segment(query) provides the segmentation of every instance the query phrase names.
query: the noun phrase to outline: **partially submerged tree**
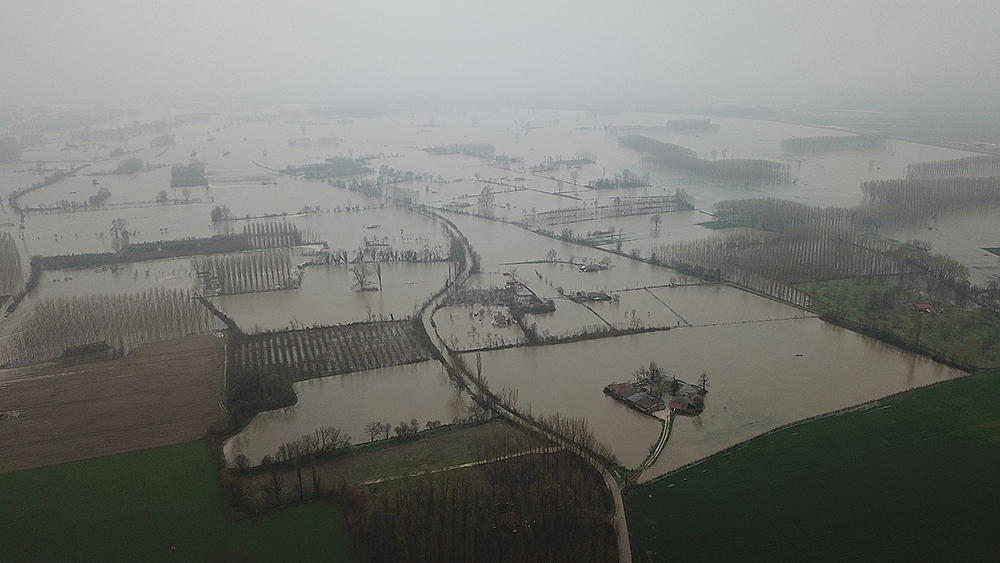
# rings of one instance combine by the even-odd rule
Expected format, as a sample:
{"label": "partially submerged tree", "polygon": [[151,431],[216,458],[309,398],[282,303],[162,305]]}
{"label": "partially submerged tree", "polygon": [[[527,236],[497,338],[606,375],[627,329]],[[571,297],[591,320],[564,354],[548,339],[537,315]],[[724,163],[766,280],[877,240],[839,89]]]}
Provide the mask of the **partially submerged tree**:
{"label": "partially submerged tree", "polygon": [[360,263],[352,267],[348,270],[353,274],[355,282],[354,284],[358,289],[360,291],[365,291],[373,289],[370,279],[373,274],[366,263]]}
{"label": "partially submerged tree", "polygon": [[231,213],[229,208],[225,205],[221,205],[215,207],[211,212],[211,220],[214,222],[226,221],[230,219]]}
{"label": "partially submerged tree", "polygon": [[129,239],[128,222],[122,218],[117,218],[112,221],[112,225],[110,231],[112,241],[112,245],[114,252],[118,253],[126,249],[129,245]]}

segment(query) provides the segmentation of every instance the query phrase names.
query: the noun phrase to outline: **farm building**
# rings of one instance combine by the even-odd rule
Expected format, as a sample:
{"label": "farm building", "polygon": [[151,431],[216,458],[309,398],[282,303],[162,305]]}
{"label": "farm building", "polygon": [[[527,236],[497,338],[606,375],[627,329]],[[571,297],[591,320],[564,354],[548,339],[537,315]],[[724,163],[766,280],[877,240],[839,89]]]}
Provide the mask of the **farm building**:
{"label": "farm building", "polygon": [[604,390],[605,393],[628,406],[646,414],[650,414],[657,411],[664,410],[666,406],[662,398],[654,396],[628,383],[613,383],[606,386]]}

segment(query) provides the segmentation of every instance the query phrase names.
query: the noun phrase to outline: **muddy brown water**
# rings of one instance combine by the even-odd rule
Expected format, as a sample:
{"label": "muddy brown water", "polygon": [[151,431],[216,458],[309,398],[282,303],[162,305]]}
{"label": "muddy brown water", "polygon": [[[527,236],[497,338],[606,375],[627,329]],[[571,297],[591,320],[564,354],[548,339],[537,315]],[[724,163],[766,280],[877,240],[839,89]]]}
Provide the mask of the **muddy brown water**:
{"label": "muddy brown water", "polygon": [[[711,118],[718,130],[653,133],[660,140],[688,147],[707,159],[714,149],[730,158],[766,158],[790,165],[795,184],[754,188],[719,186],[651,170],[651,188],[595,192],[580,186],[591,180],[627,169],[642,173],[639,154],[621,147],[603,125],[661,125],[679,115],[625,113],[595,117],[585,112],[504,110],[407,113],[343,120],[318,117],[304,108],[210,107],[216,113],[208,121],[172,127],[176,144],[152,149],[149,141],[166,131],[151,131],[121,143],[111,138],[81,145],[68,136],[50,135],[48,144],[26,148],[21,163],[0,165],[0,185],[6,193],[42,180],[36,169],[92,164],[78,175],[22,197],[22,204],[38,206],[65,200],[82,201],[97,191],[94,179],[113,193],[108,208],[74,213],[32,214],[21,223],[5,199],[0,209],[0,230],[16,234],[25,266],[29,256],[110,251],[108,232],[112,219],[126,218],[137,242],[205,236],[243,228],[243,221],[213,225],[209,215],[215,205],[227,204],[235,217],[275,214],[337,247],[354,250],[369,236],[387,237],[395,247],[447,244],[442,228],[430,219],[327,184],[275,174],[273,168],[321,162],[327,157],[377,155],[369,164],[431,174],[447,183],[416,181],[399,185],[418,191],[420,202],[443,208],[454,202],[476,211],[483,178],[496,179],[494,215],[516,221],[533,212],[613,202],[613,197],[669,194],[685,188],[699,210],[665,214],[658,229],[644,216],[585,221],[550,227],[583,233],[614,228],[622,232],[622,248],[646,255],[652,246],[712,234],[699,225],[717,200],[738,197],[777,197],[821,206],[858,204],[860,181],[903,177],[907,163],[971,156],[966,152],[895,140],[878,150],[791,155],[780,152],[781,138],[837,134],[825,129],[733,118]],[[660,461],[647,476],[661,473],[776,426],[916,386],[957,376],[956,372],[803,316],[801,312],[728,287],[663,287],[686,281],[677,273],[527,232],[516,226],[448,213],[481,255],[490,281],[511,268],[542,297],[558,299],[557,289],[618,292],[620,301],[583,307],[561,299],[555,314],[535,321],[540,329],[558,337],[607,322],[676,327],[667,332],[546,347],[520,348],[483,354],[492,387],[517,387],[522,407],[530,402],[534,412],[584,416],[627,465],[639,463],[658,433],[658,423],[605,397],[600,389],[652,360],[688,381],[707,371],[711,386],[706,413],[699,419],[680,419]],[[361,441],[361,428],[369,419],[450,419],[462,410],[460,401],[432,362],[373,374],[358,374],[298,385],[300,405],[280,414],[262,414],[255,434],[243,435],[252,460],[321,425],[341,426]],[[352,294],[342,266],[308,270],[301,290],[215,298],[245,327],[267,329],[409,314],[444,282],[446,265],[392,265],[387,289],[380,294]],[[15,316],[1,321],[0,335],[9,333],[40,298],[117,291],[130,292],[155,287],[193,287],[188,259],[127,267],[121,275],[86,271],[49,272]],[[1000,212],[985,211],[939,218],[926,224],[882,233],[898,239],[920,238],[969,265],[976,283],[1000,271],[1000,259],[979,249],[1000,244],[996,227]],[[524,159],[505,170],[468,155],[435,156],[419,149],[453,143],[492,143],[497,153]],[[207,162],[209,188],[170,189],[168,165],[187,163],[193,150]],[[568,160],[584,153],[596,155],[597,162],[580,167],[576,187],[567,168],[532,175],[526,168],[558,155]],[[131,155],[165,167],[131,176],[84,176],[112,168]],[[162,118],[193,110],[162,105],[142,108],[138,115],[98,127],[109,128]],[[519,264],[543,261],[551,249],[562,262],[612,261],[610,270],[585,274],[566,264]],[[448,322],[450,334],[467,337],[475,322]],[[183,205],[148,205],[162,189]],[[289,109],[302,112],[262,120],[255,116]],[[320,206],[325,212],[306,216],[295,215],[305,206]],[[311,137],[312,146],[290,146],[288,139]],[[118,146],[137,153],[111,158],[109,153]],[[338,138],[339,144],[320,146],[319,138]]]}

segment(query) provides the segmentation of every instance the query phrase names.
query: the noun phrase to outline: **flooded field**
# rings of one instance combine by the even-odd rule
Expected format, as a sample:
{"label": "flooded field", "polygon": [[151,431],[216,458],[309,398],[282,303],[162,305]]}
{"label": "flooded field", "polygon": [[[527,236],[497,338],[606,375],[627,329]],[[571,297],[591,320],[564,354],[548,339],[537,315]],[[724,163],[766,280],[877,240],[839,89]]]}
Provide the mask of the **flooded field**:
{"label": "flooded field", "polygon": [[622,463],[633,468],[643,460],[659,434],[660,423],[606,396],[602,391],[605,384],[632,380],[632,373],[652,361],[683,381],[696,382],[701,373],[707,373],[709,384],[705,412],[697,418],[678,417],[666,447],[656,464],[643,477],[649,479],[784,424],[864,402],[912,388],[956,377],[963,373],[911,354],[900,352],[870,339],[813,319],[753,322],[753,312],[730,317],[735,324],[680,328],[669,331],[548,346],[482,353],[483,371],[494,391],[507,387],[519,390],[518,405],[536,415],[559,413],[565,416],[587,418],[599,440],[609,446]]}
{"label": "flooded field", "polygon": [[297,327],[340,324],[374,320],[398,320],[414,314],[428,297],[443,286],[449,272],[449,266],[445,263],[420,264],[391,263],[382,265],[383,291],[360,291],[353,290],[354,277],[346,265],[316,265],[307,267],[299,289],[219,296],[212,299],[216,306],[248,333]]}
{"label": "flooded field", "polygon": [[[820,206],[853,206],[861,202],[860,182],[904,177],[907,163],[969,156],[973,153],[893,140],[873,150],[790,154],[779,148],[783,138],[844,134],[827,129],[736,118],[710,118],[719,127],[698,131],[656,130],[652,138],[689,148],[705,159],[762,158],[790,166],[790,182],[766,187],[732,187],[642,167],[640,154],[617,143],[626,130],[661,125],[681,115],[628,113],[600,115],[579,111],[468,110],[430,113],[389,112],[377,117],[336,116],[314,108],[207,107],[204,114],[159,123],[132,134],[120,129],[190,113],[192,109],[154,105],[133,116],[80,131],[46,135],[45,143],[25,147],[20,163],[0,165],[3,196],[39,183],[59,170],[88,165],[74,175],[21,195],[22,217],[6,197],[0,205],[0,231],[15,235],[26,278],[29,256],[112,252],[111,221],[125,219],[132,243],[239,233],[254,222],[277,221],[293,224],[309,242],[321,240],[353,260],[369,246],[448,256],[450,241],[440,221],[330,182],[281,174],[286,167],[321,164],[331,157],[362,158],[373,173],[336,179],[347,184],[385,173],[381,185],[404,189],[416,203],[433,207],[456,225],[482,259],[482,273],[471,277],[470,287],[502,286],[510,272],[541,299],[553,299],[557,311],[526,318],[538,336],[556,338],[609,328],[672,328],[663,332],[550,346],[523,347],[483,353],[484,370],[493,388],[518,388],[522,409],[584,417],[627,466],[639,463],[659,433],[659,423],[602,395],[605,383],[628,380],[636,369],[652,360],[687,382],[706,372],[711,380],[707,411],[698,419],[679,419],[663,455],[646,477],[655,476],[780,425],[958,375],[954,371],[825,324],[796,309],[723,285],[712,285],[605,250],[647,257],[652,246],[701,238],[717,232],[704,227],[715,202],[729,198],[774,197]],[[318,426],[337,426],[362,442],[365,422],[451,419],[465,414],[466,404],[434,362],[297,383],[298,405],[260,416],[227,446],[229,454],[244,452],[254,461]],[[349,264],[308,266],[299,289],[212,297],[213,302],[247,332],[407,317],[446,283],[453,269],[449,262],[382,263],[382,291],[356,291]],[[116,271],[94,269],[46,272],[15,314],[0,320],[0,335],[12,334],[36,304],[50,297],[196,288],[190,258],[124,265]],[[971,267],[973,284],[1000,273],[1000,258],[981,249],[1000,246],[1000,210],[945,215],[927,223],[880,233],[899,240],[920,239]],[[451,305],[434,314],[439,335],[456,350],[503,346],[526,340],[521,328],[491,323],[503,307]],[[662,213],[594,219],[594,209],[638,196],[671,196],[680,188],[689,195],[695,209]],[[626,170],[649,176],[650,187],[594,191],[585,184]],[[170,188],[172,165],[204,160],[206,187]],[[514,221],[589,239],[601,248],[572,244],[513,225]],[[546,225],[532,217],[556,209],[575,209],[575,219]],[[577,304],[565,297],[580,292],[606,292],[613,300]],[[141,158],[147,168],[133,174],[108,174],[128,158]],[[492,145],[491,154],[508,157],[505,164],[475,156],[475,146]],[[104,204],[66,209],[86,202],[103,188],[111,193]],[[228,207],[230,220],[211,221],[216,206]],[[604,263],[606,268],[585,272],[579,266]]]}
{"label": "flooded field", "polygon": [[299,401],[292,407],[259,414],[246,428],[225,443],[225,453],[228,460],[243,453],[256,465],[264,455],[274,455],[280,445],[294,440],[318,428],[332,426],[350,435],[354,444],[370,440],[365,428],[367,422],[378,421],[395,425],[416,418],[422,430],[428,421],[451,423],[453,419],[467,416],[468,398],[454,387],[440,363],[432,361],[315,379],[293,384]]}

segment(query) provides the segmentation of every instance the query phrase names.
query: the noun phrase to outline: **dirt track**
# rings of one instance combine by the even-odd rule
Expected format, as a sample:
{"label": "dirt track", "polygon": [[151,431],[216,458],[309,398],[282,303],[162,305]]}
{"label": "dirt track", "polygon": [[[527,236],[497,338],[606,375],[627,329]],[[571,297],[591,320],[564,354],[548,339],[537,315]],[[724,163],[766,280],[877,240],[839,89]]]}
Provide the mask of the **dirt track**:
{"label": "dirt track", "polygon": [[114,360],[68,365],[49,363],[22,369],[0,371],[0,473],[197,439],[204,435],[209,425],[221,415],[220,403],[223,389],[224,339],[208,335],[197,335],[144,345],[132,351],[128,357]]}

